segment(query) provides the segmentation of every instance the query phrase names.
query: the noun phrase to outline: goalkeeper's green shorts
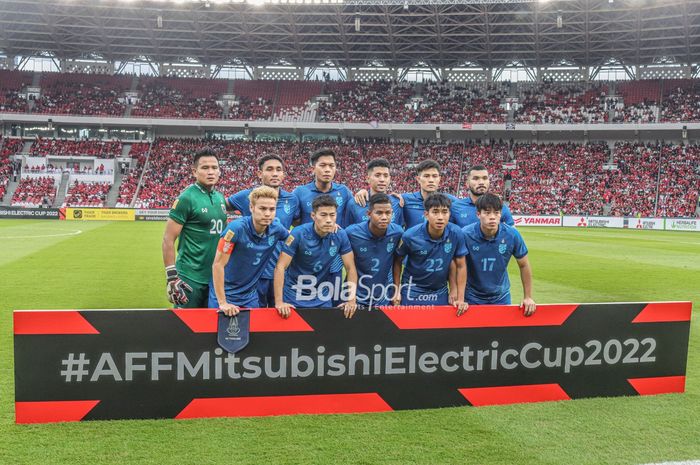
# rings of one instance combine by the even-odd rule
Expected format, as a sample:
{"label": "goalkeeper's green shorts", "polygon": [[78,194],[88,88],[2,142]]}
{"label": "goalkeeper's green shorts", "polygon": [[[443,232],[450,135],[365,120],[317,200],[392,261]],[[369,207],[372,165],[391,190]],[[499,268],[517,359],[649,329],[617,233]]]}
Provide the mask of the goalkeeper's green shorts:
{"label": "goalkeeper's green shorts", "polygon": [[182,276],[179,277],[192,288],[192,291],[185,291],[185,293],[188,298],[188,303],[183,305],[174,305],[174,308],[207,308],[208,304],[209,288],[209,284],[202,284],[194,282]]}

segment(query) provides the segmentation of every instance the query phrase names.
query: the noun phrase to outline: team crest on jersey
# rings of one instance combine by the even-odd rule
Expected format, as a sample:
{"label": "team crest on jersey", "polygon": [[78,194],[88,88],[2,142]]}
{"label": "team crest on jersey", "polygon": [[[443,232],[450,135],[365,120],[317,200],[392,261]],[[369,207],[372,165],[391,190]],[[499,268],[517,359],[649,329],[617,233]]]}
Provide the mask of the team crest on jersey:
{"label": "team crest on jersey", "polygon": [[500,244],[499,245],[498,250],[500,254],[505,254],[505,253],[507,249],[507,245],[508,244],[502,243]]}
{"label": "team crest on jersey", "polygon": [[336,255],[338,251],[338,247],[333,243],[335,242],[331,242],[331,246],[329,249],[329,253],[331,257],[337,256]]}
{"label": "team crest on jersey", "polygon": [[452,248],[452,243],[449,241],[448,241],[444,244],[443,249],[444,247],[444,252],[449,254],[451,252]]}
{"label": "team crest on jersey", "polygon": [[275,241],[275,237],[273,236],[269,236],[268,239],[268,245],[270,246],[274,245]]}
{"label": "team crest on jersey", "polygon": [[343,203],[343,199],[339,194],[336,198],[336,202],[339,208]]}
{"label": "team crest on jersey", "polygon": [[291,206],[288,201],[285,201],[285,203],[283,209],[286,215],[291,213]]}
{"label": "team crest on jersey", "polygon": [[220,204],[222,209],[222,212],[225,213],[226,213],[226,208],[225,204],[221,203],[223,204]]}
{"label": "team crest on jersey", "polygon": [[236,234],[232,231],[231,230],[227,231],[224,237],[224,240],[228,242],[230,242],[233,238],[235,235]]}
{"label": "team crest on jersey", "polygon": [[394,248],[394,241],[387,243],[386,248],[387,252],[389,253],[393,252]]}

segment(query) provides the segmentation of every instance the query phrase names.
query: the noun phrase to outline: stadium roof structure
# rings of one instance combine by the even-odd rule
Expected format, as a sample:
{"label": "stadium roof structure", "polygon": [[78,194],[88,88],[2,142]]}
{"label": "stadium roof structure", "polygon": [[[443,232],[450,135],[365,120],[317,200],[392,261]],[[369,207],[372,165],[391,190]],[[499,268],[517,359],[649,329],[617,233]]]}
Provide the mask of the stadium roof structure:
{"label": "stadium roof structure", "polygon": [[528,67],[549,67],[562,63],[575,66],[599,66],[614,60],[630,66],[669,62],[689,65],[700,62],[700,0],[460,0],[170,0],[152,1],[130,0],[0,0],[0,51],[10,57],[43,55],[63,59],[98,58],[112,62],[134,60],[142,56],[155,63],[190,63],[257,66],[284,64],[300,67],[317,67],[324,63],[346,68],[378,65],[394,68],[408,68],[420,63],[441,69],[469,66],[497,69],[515,62]]}

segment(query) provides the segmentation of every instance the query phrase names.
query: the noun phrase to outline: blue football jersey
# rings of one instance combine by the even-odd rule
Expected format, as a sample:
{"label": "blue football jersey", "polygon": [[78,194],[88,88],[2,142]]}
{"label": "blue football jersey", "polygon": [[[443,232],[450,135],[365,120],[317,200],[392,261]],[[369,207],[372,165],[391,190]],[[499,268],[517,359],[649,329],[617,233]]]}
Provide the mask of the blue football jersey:
{"label": "blue football jersey", "polygon": [[[465,197],[452,202],[450,221],[461,227],[480,222],[477,216],[476,206],[469,195]],[[514,220],[512,214],[507,205],[504,204],[502,209],[501,222],[502,223],[512,226],[514,225]]]}
{"label": "blue football jersey", "polygon": [[[289,229],[294,221],[300,217],[299,199],[295,195],[280,188],[276,211],[276,217],[285,228]],[[244,189],[226,199],[233,209],[240,211],[243,216],[251,216],[249,201],[250,192],[254,189]],[[276,250],[268,261],[261,277],[263,279],[273,279],[274,269],[278,259],[282,244],[279,241]]]}
{"label": "blue football jersey", "polygon": [[[312,210],[312,202],[318,195],[327,194],[335,198],[337,206],[337,212],[336,223],[342,227],[346,226],[345,210],[350,201],[353,197],[350,191],[345,185],[333,182],[331,188],[328,192],[321,192],[318,189],[314,180],[308,184],[297,187],[293,192],[299,200],[300,204],[300,217],[301,225],[312,222],[311,216]],[[332,265],[332,272],[337,273],[341,271],[343,267],[341,258],[337,256]]]}
{"label": "blue football jersey", "polygon": [[[420,191],[417,192],[401,194],[404,200],[403,213],[403,217],[406,230],[407,230],[419,224],[422,224],[425,220],[424,211],[425,213],[424,204],[424,199]],[[445,194],[453,203],[457,201],[457,198],[450,194]]]}
{"label": "blue football jersey", "polygon": [[[368,211],[369,206],[367,204],[363,207],[357,204],[353,198],[352,198],[346,209],[346,217],[345,224],[350,225],[365,222],[369,220]],[[389,194],[393,212],[391,222],[401,226],[403,223],[403,210],[400,204],[400,200]]]}
{"label": "blue football jersey", "polygon": [[[257,294],[257,283],[263,273],[266,265],[276,250],[278,242],[284,242],[290,233],[276,218],[263,234],[256,234],[250,215],[233,221],[222,231],[221,236],[226,241],[231,243],[233,247],[229,260],[224,269],[224,283],[227,300],[230,303],[235,304],[248,301]],[[215,297],[213,283],[210,287],[210,297]]]}
{"label": "blue football jersey", "polygon": [[282,252],[293,258],[285,273],[284,294],[284,301],[300,308],[323,307],[330,307],[333,295],[318,290],[327,290],[327,285],[319,286],[323,283],[329,283],[334,287],[330,291],[336,292],[335,286],[340,283],[330,283],[331,265],[334,260],[352,251],[346,232],[342,229],[335,233],[330,233],[323,237],[319,236],[314,229],[314,223],[307,223],[294,228],[282,248]]}
{"label": "blue football jersey", "polygon": [[528,250],[522,237],[516,228],[505,224],[500,224],[496,236],[488,241],[484,236],[479,223],[474,223],[462,229],[468,251],[467,262],[468,270],[468,278],[466,295],[467,303],[486,304],[502,301],[510,292],[510,284],[507,269],[510,258],[514,256],[519,259],[527,255]]}
{"label": "blue football jersey", "polygon": [[[351,225],[345,230],[353,250],[358,277],[357,302],[364,305],[388,305],[392,296],[387,294],[387,285],[393,283],[392,267],[394,254],[403,233],[403,228],[396,224],[390,223],[384,236],[376,236],[369,230],[369,220],[361,223]],[[375,294],[371,295],[374,289]]]}
{"label": "blue football jersey", "polygon": [[467,252],[465,245],[464,235],[459,227],[451,223],[447,224],[442,237],[438,239],[431,238],[428,232],[428,226],[427,222],[415,226],[405,231],[397,251],[398,255],[407,257],[402,277],[402,285],[412,284],[418,292],[433,293],[447,288],[450,264],[453,258],[466,256]]}

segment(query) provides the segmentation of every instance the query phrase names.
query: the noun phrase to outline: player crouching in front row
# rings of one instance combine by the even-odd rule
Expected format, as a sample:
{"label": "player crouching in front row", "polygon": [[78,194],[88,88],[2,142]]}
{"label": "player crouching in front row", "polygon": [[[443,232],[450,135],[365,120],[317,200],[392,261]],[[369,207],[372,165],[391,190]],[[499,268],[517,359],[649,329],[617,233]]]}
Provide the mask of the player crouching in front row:
{"label": "player crouching in front row", "polygon": [[480,196],[476,202],[477,217],[479,221],[463,228],[468,254],[466,258],[468,271],[468,282],[466,299],[469,304],[486,305],[511,305],[510,284],[507,268],[511,256],[515,256],[519,269],[524,293],[524,297],[520,305],[526,317],[535,313],[536,305],[532,297],[532,272],[527,256],[528,250],[522,237],[515,227],[500,222],[503,204],[498,196],[486,193]]}
{"label": "player crouching in front row", "polygon": [[275,218],[278,193],[274,188],[263,186],[252,190],[249,196],[251,216],[242,217],[228,224],[221,235],[212,267],[212,283],[209,294],[209,308],[219,308],[228,316],[236,315],[243,308],[260,308],[257,284],[268,262],[274,254],[278,242],[286,240],[289,236],[288,230]]}
{"label": "player crouching in front row", "polygon": [[[294,228],[283,247],[274,272],[275,305],[278,311],[283,317],[288,317],[293,307],[305,308],[332,307],[332,300],[345,300],[339,306],[344,308],[345,318],[351,318],[356,310],[357,275],[352,248],[345,231],[341,229],[336,231],[337,211],[337,202],[331,195],[323,194],[316,197],[312,202],[311,223],[306,223]],[[331,265],[339,254],[347,273],[347,281],[344,287],[340,279],[332,280]]]}

